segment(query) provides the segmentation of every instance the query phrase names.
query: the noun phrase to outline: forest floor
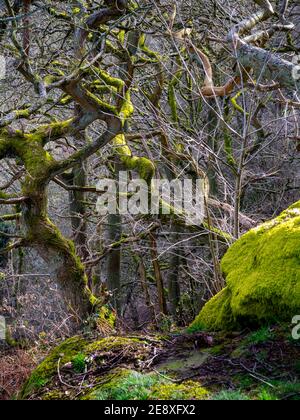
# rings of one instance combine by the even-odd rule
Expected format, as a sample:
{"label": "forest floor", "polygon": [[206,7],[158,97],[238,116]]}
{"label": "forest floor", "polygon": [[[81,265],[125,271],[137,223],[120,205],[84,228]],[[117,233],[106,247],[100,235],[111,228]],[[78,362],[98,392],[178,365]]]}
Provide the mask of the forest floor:
{"label": "forest floor", "polygon": [[[286,326],[268,328],[266,327],[254,332],[246,331],[241,333],[219,334],[200,333],[194,334],[179,333],[161,336],[157,335],[132,335],[124,337],[114,336],[100,339],[94,336],[74,337],[55,347],[45,360],[33,372],[22,389],[20,378],[17,385],[21,390],[16,398],[23,399],[36,399],[145,400],[149,399],[168,400],[201,399],[226,400],[300,400],[300,342],[292,339]],[[32,369],[32,365],[25,360],[22,377],[24,381],[26,376]]]}
{"label": "forest floor", "polygon": [[[199,382],[204,388],[208,389],[211,398],[216,399],[293,399],[300,400],[300,343],[287,336],[284,328],[269,328],[265,327],[255,332],[248,332],[224,335],[200,335],[195,337],[193,350],[188,348],[188,342],[181,340],[164,353],[160,355],[159,368],[164,370],[181,381],[191,380]],[[211,339],[212,343],[210,347],[203,349],[203,344]]]}

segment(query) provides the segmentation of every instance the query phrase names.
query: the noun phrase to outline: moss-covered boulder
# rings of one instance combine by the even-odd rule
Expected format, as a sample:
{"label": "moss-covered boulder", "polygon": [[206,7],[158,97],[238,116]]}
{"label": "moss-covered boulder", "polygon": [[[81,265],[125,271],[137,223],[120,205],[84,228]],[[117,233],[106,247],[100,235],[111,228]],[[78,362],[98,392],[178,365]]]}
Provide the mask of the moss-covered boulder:
{"label": "moss-covered boulder", "polygon": [[[143,359],[148,359],[150,350],[144,340],[136,338],[130,338],[114,336],[100,339],[88,340],[80,336],[75,336],[65,341],[51,351],[49,355],[32,373],[18,396],[18,399],[73,399],[74,395],[79,392],[78,399],[82,398],[94,388],[98,386],[98,381],[102,380],[104,375],[110,370],[111,365],[120,364],[125,364],[129,366],[137,366],[141,363]],[[82,383],[78,389],[78,378]]]}
{"label": "moss-covered boulder", "polygon": [[178,399],[184,400],[197,399],[207,399],[209,394],[198,382],[184,380],[179,383],[155,370],[148,369],[152,361],[156,356],[157,348],[162,344],[155,338],[153,342],[142,338],[130,338],[113,336],[99,340],[93,338],[87,339],[77,336],[67,340],[52,350],[47,358],[35,369],[17,397],[19,399],[50,400],[145,400]]}
{"label": "moss-covered boulder", "polygon": [[250,231],[238,240],[228,251],[222,261],[222,270],[226,279],[227,287],[207,303],[190,327],[190,331],[207,330],[213,331],[238,329],[244,326],[255,326],[278,321],[290,321],[295,314],[300,314],[300,200],[284,212],[278,217]]}

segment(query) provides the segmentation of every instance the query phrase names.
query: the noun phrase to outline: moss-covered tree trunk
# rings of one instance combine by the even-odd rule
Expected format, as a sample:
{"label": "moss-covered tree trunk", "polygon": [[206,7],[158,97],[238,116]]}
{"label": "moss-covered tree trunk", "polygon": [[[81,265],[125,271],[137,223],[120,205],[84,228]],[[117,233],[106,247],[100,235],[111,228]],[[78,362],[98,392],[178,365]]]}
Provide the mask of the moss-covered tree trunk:
{"label": "moss-covered tree trunk", "polygon": [[[89,67],[82,71],[82,58],[89,56],[85,49],[85,44],[90,30],[97,30],[101,24],[105,24],[127,13],[128,1],[105,1],[105,6],[87,16],[85,7],[79,7],[80,11],[72,27],[75,28],[75,56],[72,63],[79,70],[62,79],[54,86],[43,80],[44,76],[34,73],[25,57],[30,47],[28,37],[25,37],[25,53],[18,57],[18,69],[22,75],[34,88],[40,96],[39,101],[24,110],[13,110],[0,122],[0,159],[13,158],[23,163],[26,174],[22,184],[22,196],[4,204],[12,204],[21,203],[21,225],[23,236],[20,240],[11,243],[4,251],[6,253],[12,249],[25,246],[35,248],[39,254],[51,267],[71,312],[80,320],[87,317],[96,302],[88,286],[88,279],[83,265],[76,252],[74,243],[64,238],[58,228],[49,219],[47,209],[47,191],[49,183],[69,170],[73,170],[73,174],[92,155],[122,133],[122,120],[119,115],[125,101],[122,94],[116,106],[107,103],[89,91],[83,80],[87,75]],[[55,122],[45,126],[40,126],[28,133],[17,129],[10,124],[19,118],[28,118],[43,106],[47,101],[47,96],[51,89],[59,89],[70,97],[75,105],[74,117],[65,121]],[[56,160],[44,148],[47,143],[57,140],[67,135],[74,136],[82,136],[86,128],[97,119],[106,124],[106,130],[93,141],[78,145],[75,152],[64,159]],[[6,2],[10,18],[14,13],[8,1]],[[80,232],[80,241],[84,240],[84,226]],[[85,209],[83,208],[78,212],[84,214]],[[13,34],[16,44],[18,37]],[[0,25],[2,29],[7,29],[5,25]],[[58,13],[60,17],[66,14]],[[51,9],[51,13],[57,13]]]}
{"label": "moss-covered tree trunk", "polygon": [[[52,273],[56,280],[61,290],[69,310],[77,320],[81,321],[89,315],[92,309],[92,295],[87,285],[87,278],[84,267],[76,253],[74,243],[66,239],[55,224],[49,219],[48,214],[47,190],[52,177],[51,173],[56,163],[52,157],[44,149],[44,140],[49,134],[47,127],[40,131],[32,134],[24,134],[18,131],[11,131],[3,130],[0,134],[0,143],[3,158],[7,154],[17,156],[24,164],[26,171],[26,176],[22,185],[23,201],[21,205],[21,228],[24,238],[21,244],[35,249],[38,253],[53,269]],[[58,130],[62,129],[62,124]]]}
{"label": "moss-covered tree trunk", "polygon": [[[80,259],[76,254],[74,243],[66,239],[55,225],[50,220],[47,215],[47,197],[46,192],[47,186],[36,186],[36,190],[32,191],[29,197],[23,205],[23,225],[26,232],[26,236],[30,242],[30,246],[36,249],[39,254],[52,268],[52,273],[55,277],[64,297],[69,310],[79,320],[85,319],[92,309],[90,298],[90,293],[87,287],[87,277],[83,266]],[[25,189],[28,186],[24,185]]]}

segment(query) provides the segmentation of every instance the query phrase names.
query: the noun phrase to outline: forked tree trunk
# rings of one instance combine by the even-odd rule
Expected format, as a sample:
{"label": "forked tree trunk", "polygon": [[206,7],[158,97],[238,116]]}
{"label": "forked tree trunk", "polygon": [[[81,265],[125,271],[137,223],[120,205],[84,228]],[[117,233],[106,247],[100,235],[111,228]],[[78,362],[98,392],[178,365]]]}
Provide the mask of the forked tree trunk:
{"label": "forked tree trunk", "polygon": [[67,305],[68,309],[74,316],[77,322],[84,320],[92,311],[91,294],[87,286],[87,278],[84,267],[76,253],[75,247],[73,242],[66,239],[55,225],[51,222],[47,216],[47,210],[46,187],[39,187],[39,190],[35,184],[36,189],[24,204],[22,210],[24,228],[31,247],[35,248],[41,257],[51,266],[53,270],[52,274],[56,279]]}

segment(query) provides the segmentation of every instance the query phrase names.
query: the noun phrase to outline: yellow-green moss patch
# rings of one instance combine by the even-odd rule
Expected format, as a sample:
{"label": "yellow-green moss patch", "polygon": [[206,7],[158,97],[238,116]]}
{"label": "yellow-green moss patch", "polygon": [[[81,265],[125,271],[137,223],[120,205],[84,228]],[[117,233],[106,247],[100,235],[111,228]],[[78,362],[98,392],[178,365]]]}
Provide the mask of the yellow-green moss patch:
{"label": "yellow-green moss patch", "polygon": [[78,337],[73,337],[67,340],[53,350],[50,354],[34,371],[28,380],[25,384],[19,398],[24,399],[31,394],[46,386],[47,384],[57,372],[58,362],[62,366],[68,362],[71,362],[74,357],[79,353],[83,351],[86,344],[85,340],[77,336]]}
{"label": "yellow-green moss patch", "polygon": [[164,400],[200,400],[207,399],[209,394],[207,390],[198,383],[193,381],[186,381],[180,384],[172,383],[161,384],[156,386],[152,389],[151,396],[153,399]]}
{"label": "yellow-green moss patch", "polygon": [[282,213],[279,217],[251,230],[236,242],[225,255],[222,262],[222,269],[226,278],[227,286],[224,290],[207,303],[190,328],[190,331],[205,330],[228,330],[237,329],[244,326],[263,325],[278,321],[290,321],[295,314],[300,313],[300,201]]}
{"label": "yellow-green moss patch", "polygon": [[96,387],[82,398],[85,400],[192,400],[190,399],[199,400],[206,399],[209,395],[207,390],[201,387],[199,383],[192,381],[186,381],[180,384],[174,383],[160,375],[156,373],[150,373],[144,374],[133,370],[118,368],[111,372],[102,379],[102,383]]}
{"label": "yellow-green moss patch", "polygon": [[[85,371],[86,367],[93,369],[110,363],[110,359],[115,360],[120,359],[120,354],[122,355],[121,360],[125,360],[130,364],[134,364],[143,359],[149,357],[147,349],[144,341],[137,338],[129,338],[117,336],[113,336],[90,342],[79,336],[76,336],[67,340],[51,351],[49,356],[35,369],[23,388],[19,396],[20,399],[26,399],[37,393],[42,400],[47,394],[55,382],[59,383],[58,378],[58,369],[59,367],[63,376],[64,366],[69,366],[67,370],[69,376],[77,375]],[[99,381],[103,381],[101,375]]]}

